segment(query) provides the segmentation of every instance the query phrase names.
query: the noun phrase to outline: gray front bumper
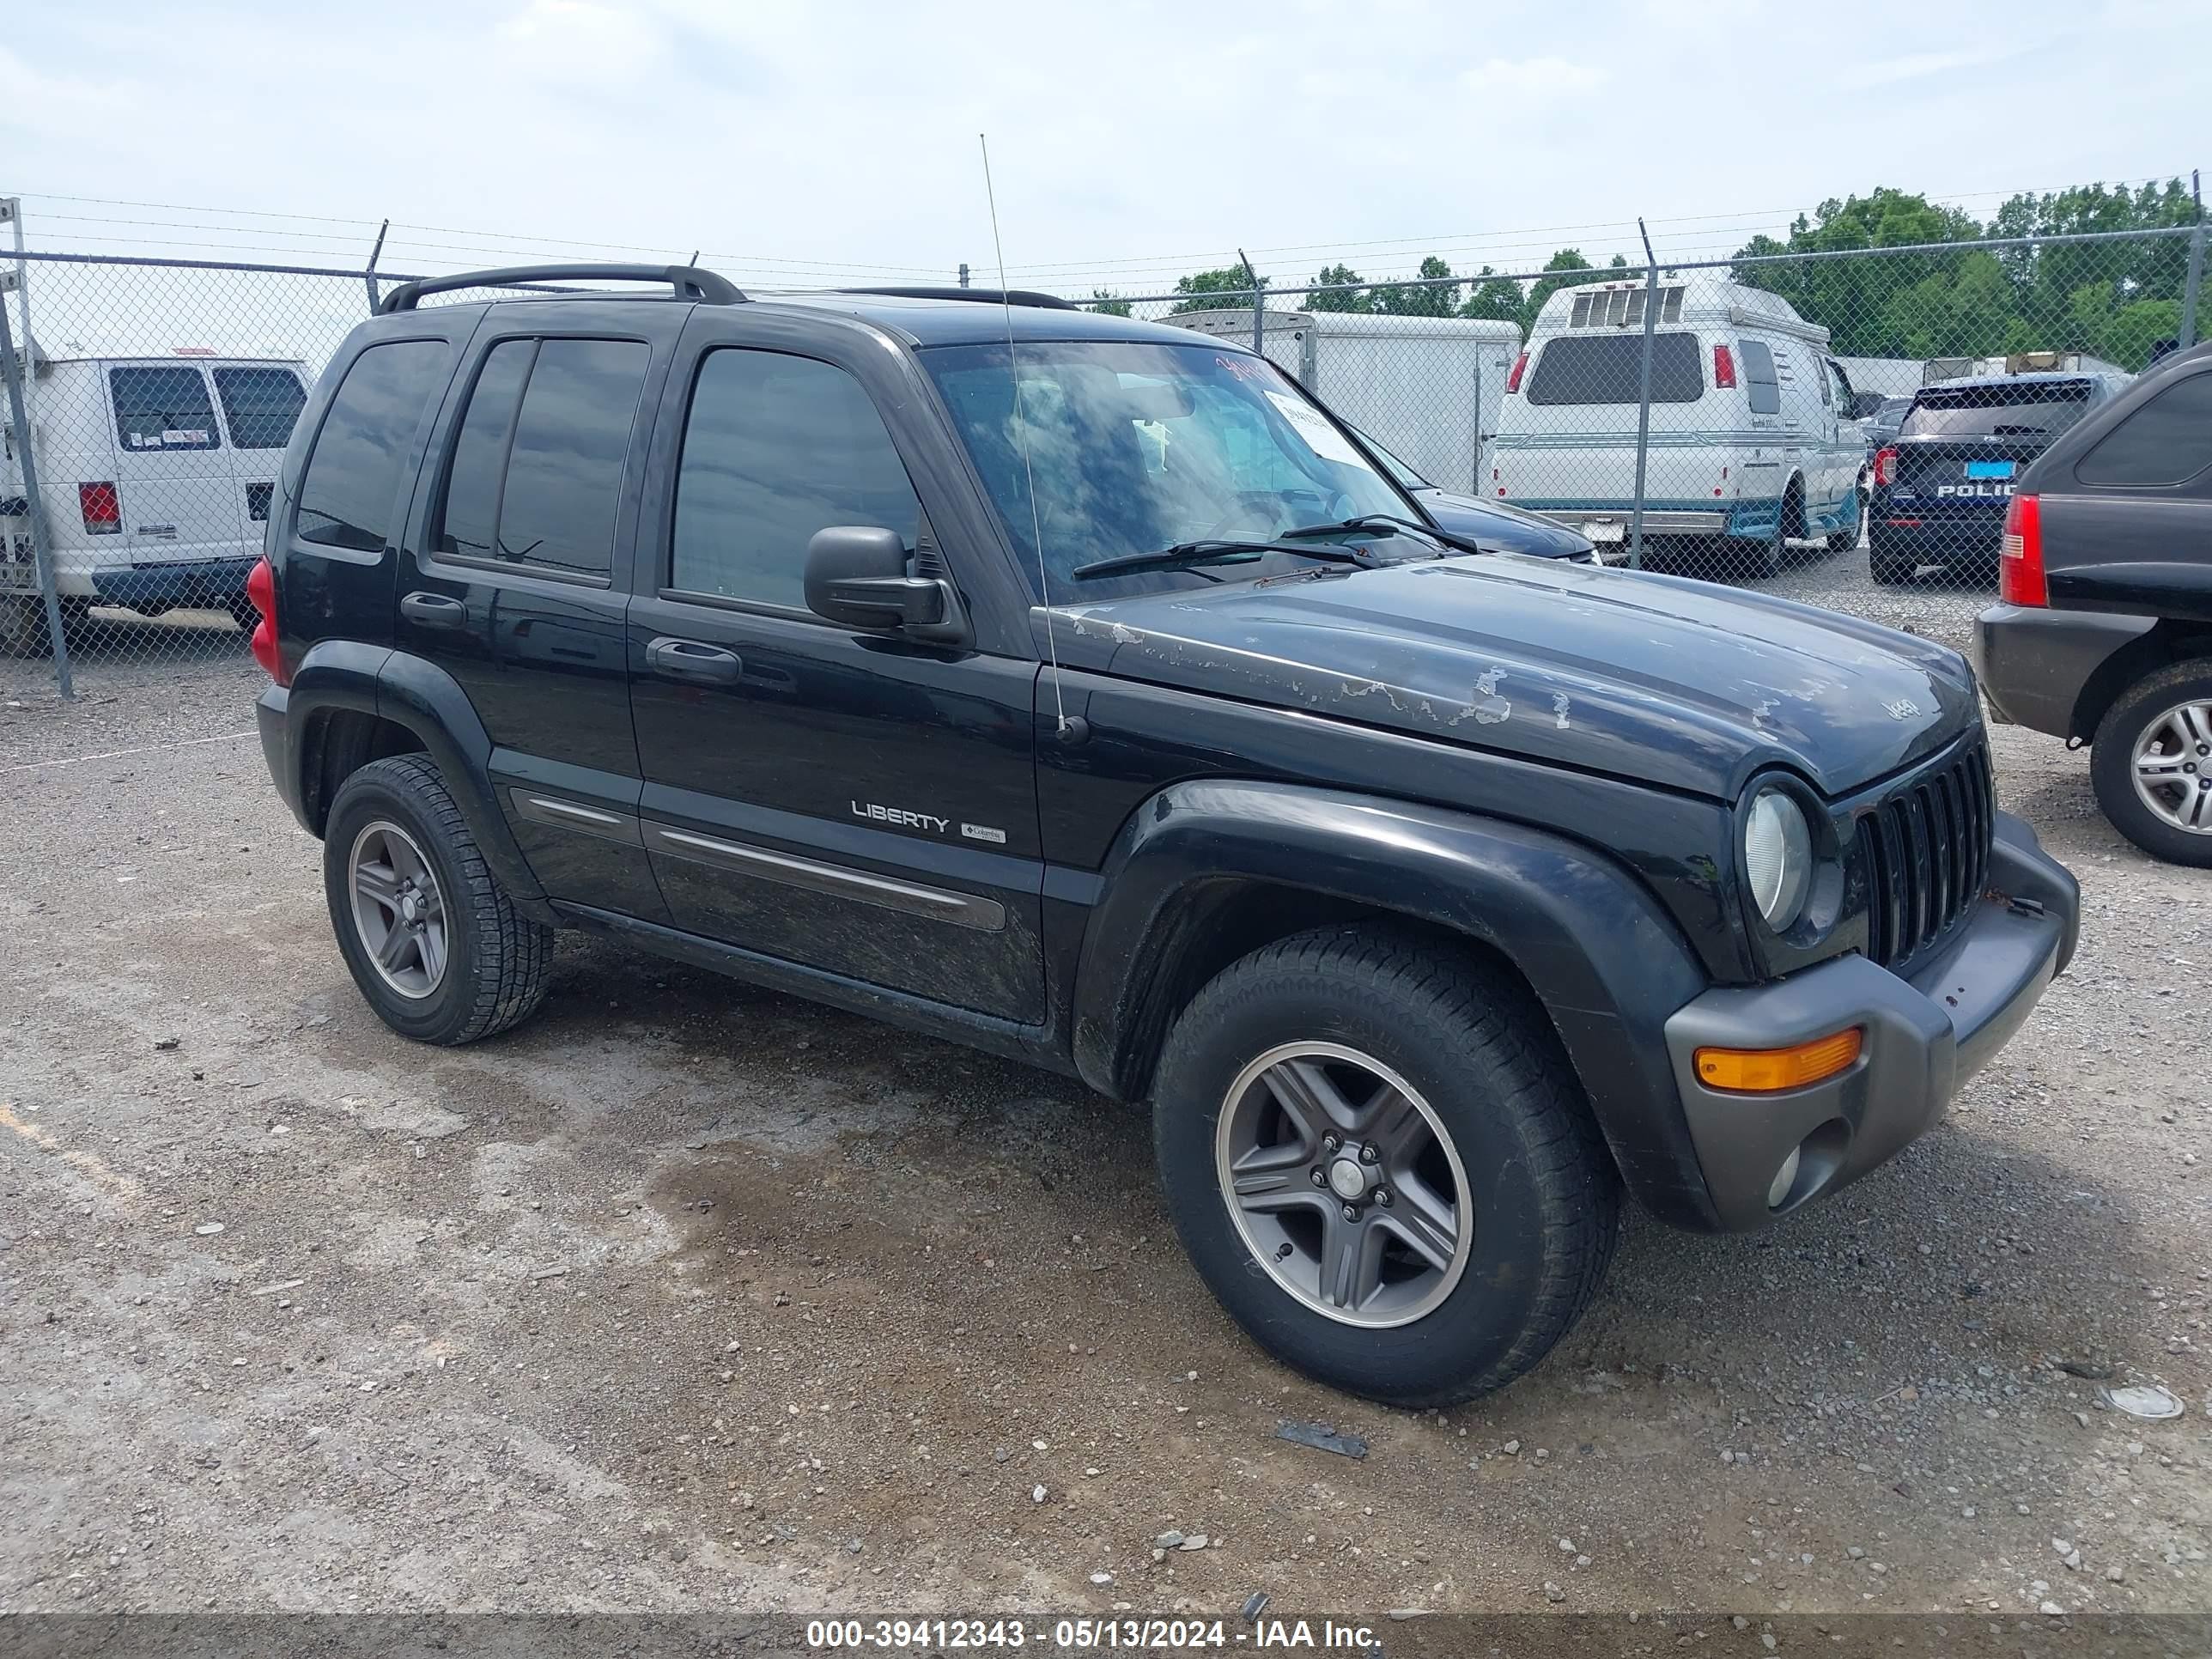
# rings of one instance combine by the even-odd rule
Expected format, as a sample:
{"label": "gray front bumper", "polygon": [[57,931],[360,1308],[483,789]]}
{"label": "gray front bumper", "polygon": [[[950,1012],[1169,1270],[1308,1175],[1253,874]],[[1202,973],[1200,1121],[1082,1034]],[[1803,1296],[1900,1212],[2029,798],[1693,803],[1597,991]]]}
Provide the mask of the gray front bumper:
{"label": "gray front bumper", "polygon": [[[2032,830],[2019,819],[1998,813],[1986,892],[1974,911],[1942,949],[1904,978],[1857,955],[1833,959],[1765,987],[1710,989],[1668,1018],[1664,1034],[1692,1141],[1723,1228],[1747,1231],[1845,1185],[1887,1159],[1942,1117],[1956,1090],[2008,1041],[2071,956],[2078,930],[2078,887],[2069,872],[2042,852]],[[1826,1036],[1854,1025],[1864,1030],[1861,1056],[1842,1074],[1799,1090],[1759,1096],[1715,1091],[1698,1079],[1692,1057],[1700,1046],[1770,1049]],[[1782,1202],[1770,1209],[1767,1191],[1792,1149],[1802,1154],[1798,1176]]]}

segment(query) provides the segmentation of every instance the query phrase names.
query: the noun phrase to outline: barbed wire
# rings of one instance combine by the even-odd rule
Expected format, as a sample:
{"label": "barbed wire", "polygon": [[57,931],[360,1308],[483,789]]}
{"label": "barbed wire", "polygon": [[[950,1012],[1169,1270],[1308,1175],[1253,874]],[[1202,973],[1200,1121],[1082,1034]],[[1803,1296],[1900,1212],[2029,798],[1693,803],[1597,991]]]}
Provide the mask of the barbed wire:
{"label": "barbed wire", "polygon": [[[227,252],[301,252],[301,244],[366,241],[384,224],[387,254],[422,264],[466,264],[447,255],[532,259],[594,251],[675,259],[690,256],[685,245],[638,244],[242,207],[223,207],[76,194],[25,191],[24,201],[208,216],[218,222],[134,219],[120,216],[40,211],[38,221],[116,227],[116,230],[46,230],[40,240],[124,246],[193,248]],[[1634,246],[1637,229],[1633,220],[1599,220],[1499,230],[1249,246],[1256,258],[1279,264],[1343,264],[1351,257],[1438,258],[1448,263],[1512,264],[1558,252],[1561,236],[1592,243],[1601,259]],[[1233,247],[1044,262],[1008,266],[1008,274],[1036,285],[1073,289],[1122,287],[1158,280],[1164,273],[1234,264]],[[1754,234],[1786,235],[1802,206],[1651,217],[1652,242],[1681,263],[1727,257]],[[708,249],[696,256],[742,280],[945,280],[952,274],[942,265],[805,258]],[[2042,188],[1923,193],[1923,198],[1936,208],[2052,193]],[[1400,285],[1421,281],[1417,266],[1363,273],[1360,286]],[[149,229],[203,230],[256,240],[221,240],[116,234]],[[235,218],[342,226],[355,234],[223,222]],[[2120,191],[2182,176],[2178,170],[2102,182]],[[1480,280],[1486,273],[1454,270],[1453,276]],[[471,239],[457,243],[428,240],[436,236]]]}

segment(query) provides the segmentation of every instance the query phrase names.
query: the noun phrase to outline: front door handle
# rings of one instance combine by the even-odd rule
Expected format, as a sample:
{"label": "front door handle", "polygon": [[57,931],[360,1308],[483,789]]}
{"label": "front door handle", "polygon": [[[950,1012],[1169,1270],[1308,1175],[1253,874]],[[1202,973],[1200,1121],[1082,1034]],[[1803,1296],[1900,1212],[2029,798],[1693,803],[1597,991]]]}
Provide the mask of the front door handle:
{"label": "front door handle", "polygon": [[718,647],[682,639],[662,637],[653,640],[645,649],[647,664],[653,672],[667,678],[695,683],[718,684],[735,684],[742,675],[742,661],[736,653]]}
{"label": "front door handle", "polygon": [[466,607],[463,602],[446,595],[421,592],[404,594],[400,602],[400,610],[404,617],[424,628],[446,630],[458,630],[465,627],[467,620]]}

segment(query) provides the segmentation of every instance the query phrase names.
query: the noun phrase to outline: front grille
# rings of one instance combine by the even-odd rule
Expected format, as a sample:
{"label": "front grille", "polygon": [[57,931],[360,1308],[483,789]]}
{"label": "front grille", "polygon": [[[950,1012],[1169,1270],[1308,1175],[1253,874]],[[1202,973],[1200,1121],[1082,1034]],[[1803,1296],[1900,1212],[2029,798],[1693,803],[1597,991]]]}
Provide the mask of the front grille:
{"label": "front grille", "polygon": [[1982,893],[1992,842],[1994,805],[1987,752],[1978,740],[1947,763],[1923,772],[1898,787],[1859,818],[1856,842],[1869,900],[1868,957],[1886,967],[1896,968],[1922,951],[1963,917]]}

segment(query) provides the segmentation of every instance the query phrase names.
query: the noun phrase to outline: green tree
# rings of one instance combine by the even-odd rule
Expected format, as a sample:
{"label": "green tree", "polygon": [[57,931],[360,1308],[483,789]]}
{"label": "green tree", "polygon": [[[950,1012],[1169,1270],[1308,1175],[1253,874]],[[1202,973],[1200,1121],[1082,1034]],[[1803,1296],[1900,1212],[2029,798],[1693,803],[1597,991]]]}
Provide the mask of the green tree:
{"label": "green tree", "polygon": [[1401,316],[1450,317],[1460,304],[1461,283],[1443,281],[1453,274],[1448,263],[1434,255],[1423,258],[1417,272],[1426,286],[1396,284],[1377,286],[1373,291],[1375,310]]}
{"label": "green tree", "polygon": [[1091,303],[1086,308],[1096,313],[1127,318],[1133,314],[1129,301],[1106,289],[1098,288],[1094,289]]}
{"label": "green tree", "polygon": [[1364,289],[1359,273],[1345,264],[1324,267],[1313,279],[1316,289],[1333,289],[1336,291],[1315,291],[1305,297],[1306,308],[1316,312],[1364,313],[1374,309],[1370,294]]}
{"label": "green tree", "polygon": [[[1736,264],[1734,280],[1779,294],[1802,316],[1831,330],[1832,349],[1845,356],[1910,356],[1899,344],[1901,329],[1928,331],[1931,289],[1906,304],[1904,313],[1893,313],[1901,296],[1935,278],[1956,281],[1960,271],[1956,256],[1931,252],[1856,259],[1836,258],[1777,264]],[[1932,204],[1923,197],[1883,185],[1865,197],[1825,200],[1810,216],[1798,216],[1785,244],[1763,235],[1753,238],[1735,255],[1739,262],[1772,253],[1842,252],[1978,240],[1984,233],[1980,223],[1961,210]]]}
{"label": "green tree", "polygon": [[1605,273],[1597,270],[1578,248],[1565,248],[1555,252],[1542,269],[1546,273],[1565,273],[1542,276],[1534,283],[1527,301],[1527,316],[1531,323],[1552,295],[1561,289],[1605,279]]}
{"label": "green tree", "polygon": [[[1175,293],[1190,297],[1181,299],[1170,309],[1174,313],[1213,309],[1224,305],[1249,307],[1253,301],[1253,279],[1242,265],[1211,269],[1183,276],[1176,280]],[[1264,290],[1269,283],[1265,276],[1259,278],[1259,287]]]}
{"label": "green tree", "polygon": [[1514,322],[1526,331],[1529,320],[1526,295],[1518,281],[1497,275],[1487,264],[1475,276],[1469,296],[1459,313],[1463,317]]}

